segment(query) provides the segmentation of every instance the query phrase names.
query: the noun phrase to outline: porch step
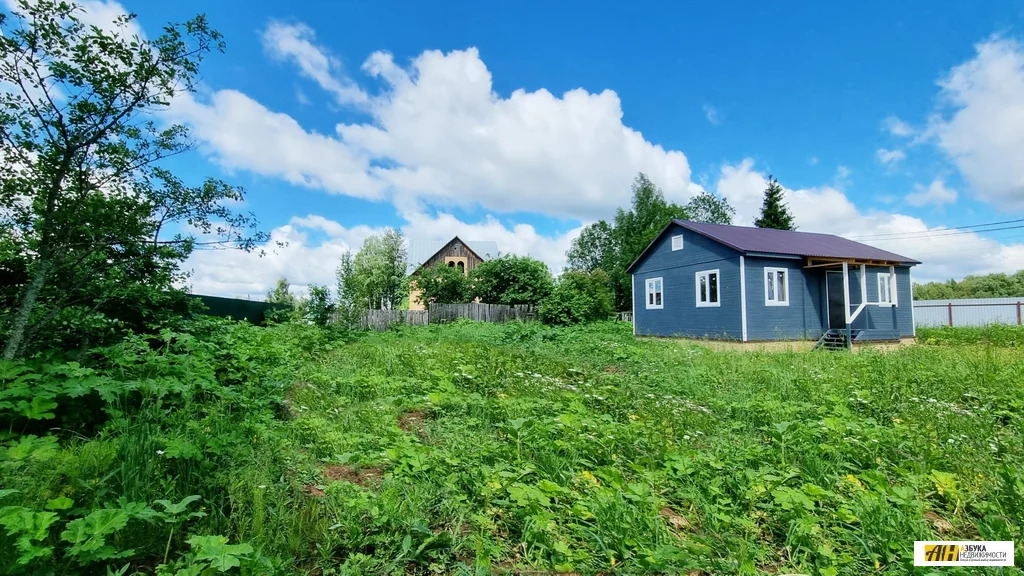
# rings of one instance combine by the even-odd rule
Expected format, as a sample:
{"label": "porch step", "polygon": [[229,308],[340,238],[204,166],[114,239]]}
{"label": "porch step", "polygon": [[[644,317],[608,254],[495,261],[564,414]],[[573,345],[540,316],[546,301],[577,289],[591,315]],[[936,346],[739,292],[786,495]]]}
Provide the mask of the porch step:
{"label": "porch step", "polygon": [[846,331],[841,329],[828,329],[814,345],[813,350],[822,349],[832,351],[846,350],[849,348]]}

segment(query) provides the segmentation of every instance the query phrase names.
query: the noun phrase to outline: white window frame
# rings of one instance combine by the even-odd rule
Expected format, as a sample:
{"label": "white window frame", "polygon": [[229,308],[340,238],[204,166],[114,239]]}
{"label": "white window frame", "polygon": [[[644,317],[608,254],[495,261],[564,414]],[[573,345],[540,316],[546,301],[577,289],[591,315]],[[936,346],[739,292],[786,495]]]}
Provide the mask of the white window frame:
{"label": "white window frame", "polygon": [[[645,308],[649,310],[654,309],[664,309],[664,282],[662,277],[655,277],[645,279]],[[656,294],[660,294],[660,303],[654,303],[657,301]],[[656,288],[660,287],[660,291]]]}
{"label": "white window frame", "polygon": [[[695,303],[696,307],[721,307],[721,277],[719,268],[711,270],[700,271],[695,273]],[[705,302],[701,302],[700,281],[702,277],[707,279],[706,283],[709,289],[709,301]],[[710,277],[712,274],[716,276],[715,291],[715,302],[710,302]]]}
{"label": "white window frame", "polygon": [[[892,278],[894,276],[887,272],[883,273],[878,273],[877,278],[878,300],[878,305],[882,307],[890,307],[894,305],[893,296],[894,288]],[[887,287],[884,294],[887,298],[883,300],[883,286]]]}
{"label": "white window frame", "polygon": [[[672,251],[678,251],[684,249],[684,244],[683,235],[679,234],[681,235],[676,235],[672,236],[671,243],[671,247]],[[677,240],[678,242],[678,248],[677,245]]]}
{"label": "white window frame", "polygon": [[[764,267],[764,280],[765,302],[765,306],[789,306],[791,294],[789,288],[789,279],[791,274],[789,268],[775,267]],[[778,273],[784,273],[782,283],[785,296],[785,300],[778,300],[779,292]],[[774,282],[774,298],[769,298],[769,278],[772,278]]]}

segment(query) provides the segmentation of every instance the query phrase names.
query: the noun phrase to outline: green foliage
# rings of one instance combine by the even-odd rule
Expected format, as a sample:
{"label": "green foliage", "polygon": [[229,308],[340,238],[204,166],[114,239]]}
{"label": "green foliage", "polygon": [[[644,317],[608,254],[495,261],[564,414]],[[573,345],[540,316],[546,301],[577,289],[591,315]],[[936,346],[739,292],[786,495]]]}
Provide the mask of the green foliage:
{"label": "green foliage", "polygon": [[470,272],[471,297],[479,298],[482,303],[513,305],[524,304],[537,305],[552,291],[553,283],[550,272],[544,262],[525,256],[505,255],[479,264]]}
{"label": "green foliage", "polygon": [[[196,246],[199,234],[213,242],[249,250],[268,237],[256,231],[253,215],[234,211],[230,206],[243,199],[243,191],[215,179],[190,187],[165,168],[161,160],[187,151],[192,145],[186,128],[154,119],[177,94],[194,90],[201,60],[209,52],[223,47],[220,35],[201,16],[167,27],[154,39],[130,37],[126,32],[135,15],[121,16],[109,26],[86,25],[79,17],[83,8],[70,1],[42,0],[20,2],[0,20],[0,119],[0,205],[5,206],[0,221],[0,305],[7,313],[0,317],[5,344],[3,355],[8,360],[48,346],[81,347],[111,342],[128,331],[151,329],[184,312],[184,294],[173,287],[184,278],[178,267]],[[194,232],[166,236],[166,229],[177,223]]]}
{"label": "green foliage", "polygon": [[420,292],[420,298],[422,302],[449,303],[465,303],[472,300],[469,277],[464,272],[454,267],[437,265],[420,270],[415,279],[416,287]]}
{"label": "green foliage", "polygon": [[266,301],[272,303],[286,305],[294,308],[297,302],[296,296],[290,292],[290,286],[287,278],[282,276],[278,279],[274,288],[267,293]]}
{"label": "green foliage", "polygon": [[[242,474],[267,473],[266,463],[257,454],[278,454],[280,439],[274,435],[286,389],[281,380],[296,368],[299,358],[313,353],[326,343],[325,333],[315,326],[285,324],[266,329],[214,319],[201,319],[188,324],[188,332],[163,331],[158,337],[135,336],[115,346],[93,350],[83,357],[90,365],[37,358],[23,362],[0,362],[0,417],[10,424],[10,431],[0,441],[0,573],[124,574],[133,568],[167,573],[211,574],[237,570],[260,560],[249,545],[239,542],[237,525],[224,514],[233,507],[231,490]],[[46,405],[33,408],[36,392]],[[188,541],[197,534],[212,534],[202,540]]]}
{"label": "green foliage", "polygon": [[337,271],[338,295],[345,309],[396,309],[408,292],[406,275],[407,261],[407,251],[404,237],[401,231],[396,229],[389,229],[382,234],[369,237],[364,243],[362,248],[354,256],[350,251],[343,254]]}
{"label": "green foliage", "polygon": [[83,564],[87,564],[102,560],[130,556],[134,551],[119,551],[106,541],[107,537],[121,530],[127,526],[130,517],[125,511],[118,509],[100,509],[92,511],[88,516],[74,520],[68,523],[66,528],[61,534],[61,539],[71,544],[67,554]]}
{"label": "green foliage", "polygon": [[301,302],[303,318],[317,326],[323,327],[327,326],[335,309],[335,305],[328,287],[317,285],[309,285],[309,295]]}
{"label": "green foliage", "polygon": [[617,210],[614,221],[613,235],[619,251],[619,268],[612,274],[616,287],[616,305],[619,310],[631,308],[629,277],[625,271],[669,223],[673,219],[686,219],[688,215],[684,206],[665,201],[663,192],[642,173],[637,176],[632,188],[632,200],[631,207],[628,211],[621,208]]}
{"label": "green foliage", "polygon": [[210,536],[193,536],[187,541],[194,549],[194,564],[205,565],[218,572],[226,572],[241,565],[241,561],[247,559],[249,555],[253,553],[253,548],[247,544],[229,544],[226,537],[218,535]]}
{"label": "green foliage", "polygon": [[567,253],[568,269],[577,271],[586,272],[602,270],[609,275],[609,285],[613,291],[615,309],[626,310],[631,308],[632,291],[626,270],[669,223],[673,219],[686,219],[695,221],[730,224],[736,211],[725,199],[704,190],[683,206],[666,201],[663,192],[645,174],[640,173],[632,185],[632,198],[630,210],[618,209],[612,224],[602,220],[585,227],[571,245]]}
{"label": "green foliage", "polygon": [[1024,347],[1024,327],[1000,324],[994,324],[989,326],[973,327],[923,327],[917,329],[918,341],[922,343],[953,346],[958,345],[981,344],[1002,348]]}
{"label": "green foliage", "polygon": [[724,197],[718,196],[708,190],[703,190],[686,203],[685,209],[688,219],[692,221],[730,225],[735,215],[735,210]]}
{"label": "green foliage", "polygon": [[581,326],[460,322],[357,335],[344,342],[312,323],[283,323],[264,328],[203,318],[184,328],[88,351],[77,364],[42,357],[0,364],[0,391],[20,380],[52,385],[52,408],[22,411],[19,394],[4,398],[0,418],[9,423],[0,443],[0,572],[31,574],[347,574],[528,572],[755,574],[909,574],[914,539],[1024,539],[1023,359],[1014,347],[1017,333],[920,331],[921,346],[843,354],[714,351],[698,343],[634,338],[627,323],[596,322]]}
{"label": "green foliage", "polygon": [[0,523],[7,531],[7,536],[15,537],[14,542],[18,556],[15,562],[19,566],[29,565],[37,560],[48,557],[53,554],[53,547],[40,544],[49,537],[49,527],[57,520],[58,516],[55,512],[34,511],[20,506],[9,506],[0,508]]}
{"label": "green foliage", "polygon": [[922,284],[915,283],[913,288],[914,300],[921,300],[973,298],[993,298],[1024,297],[1024,269],[1012,275],[997,273],[979,276],[968,275],[959,282],[953,279],[946,282],[934,282]]}
{"label": "green foliage", "polygon": [[754,225],[760,228],[771,228],[785,230],[796,230],[792,215],[784,201],[784,190],[775,178],[769,175],[768,184],[764,192],[763,203],[759,217],[754,221]]}
{"label": "green foliage", "polygon": [[601,220],[583,228],[580,234],[572,242],[567,254],[567,267],[571,270],[587,272],[595,270],[603,270],[609,273],[615,272],[622,268],[619,256],[619,249],[613,227],[607,221]]}
{"label": "green foliage", "polygon": [[613,312],[613,296],[607,274],[600,270],[588,273],[571,271],[564,272],[550,296],[545,299],[539,308],[539,317],[545,324],[568,325],[609,319]]}

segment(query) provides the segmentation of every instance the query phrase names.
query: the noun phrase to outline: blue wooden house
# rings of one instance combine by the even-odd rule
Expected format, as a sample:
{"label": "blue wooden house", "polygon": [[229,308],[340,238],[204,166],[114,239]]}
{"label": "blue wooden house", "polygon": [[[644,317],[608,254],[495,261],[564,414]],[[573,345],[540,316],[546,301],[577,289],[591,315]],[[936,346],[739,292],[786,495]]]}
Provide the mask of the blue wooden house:
{"label": "blue wooden house", "polygon": [[744,341],[807,340],[844,345],[863,340],[894,340],[915,335],[911,288],[911,267],[919,261],[833,235],[673,220],[626,270],[632,275],[634,334]]}

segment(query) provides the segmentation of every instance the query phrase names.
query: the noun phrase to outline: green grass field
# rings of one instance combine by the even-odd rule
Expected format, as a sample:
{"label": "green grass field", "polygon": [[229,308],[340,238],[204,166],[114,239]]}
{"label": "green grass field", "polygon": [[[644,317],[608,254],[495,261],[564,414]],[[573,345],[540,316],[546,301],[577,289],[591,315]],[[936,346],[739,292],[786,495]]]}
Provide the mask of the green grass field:
{"label": "green grass field", "polygon": [[[202,561],[197,535],[225,535],[244,573],[318,574],[497,573],[524,572],[738,574],[910,574],[914,539],[1016,540],[1018,566],[1024,565],[1024,396],[1024,332],[1014,328],[983,336],[947,330],[922,331],[920,345],[890,352],[834,353],[713,352],[697,344],[634,338],[626,324],[557,329],[528,324],[490,325],[459,323],[334,339],[310,327],[284,326],[267,329],[226,326],[144,350],[105,352],[103,374],[118,382],[170,379],[195,387],[170,395],[139,385],[106,409],[107,419],[79,437],[30,427],[9,441],[0,459],[3,488],[18,490],[0,502],[41,509],[52,499],[65,496],[75,503],[53,525],[124,499],[164,512],[155,502],[196,495],[195,518],[164,524],[128,514],[127,529],[108,534],[106,544],[133,554],[86,563],[68,552],[56,529],[33,545],[52,545],[58,573],[86,572],[103,565],[146,571],[160,563],[167,574]],[[44,458],[33,460],[28,433],[56,440]],[[0,559],[12,566],[17,556],[0,544]]]}

